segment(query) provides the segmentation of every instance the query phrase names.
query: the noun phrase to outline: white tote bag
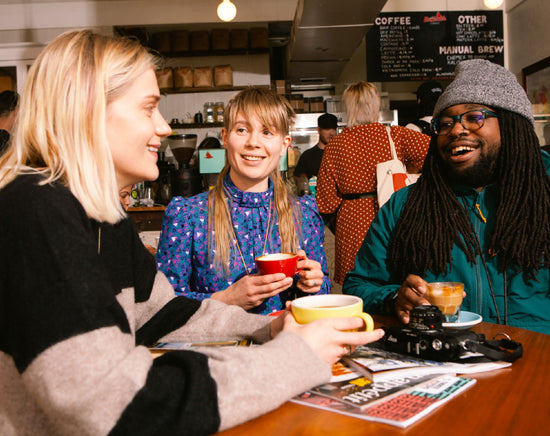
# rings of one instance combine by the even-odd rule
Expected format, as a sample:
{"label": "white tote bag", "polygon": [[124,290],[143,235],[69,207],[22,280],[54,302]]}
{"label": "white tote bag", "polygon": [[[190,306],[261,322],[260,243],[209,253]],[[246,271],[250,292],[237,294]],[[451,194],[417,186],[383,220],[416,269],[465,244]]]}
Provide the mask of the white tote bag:
{"label": "white tote bag", "polygon": [[390,127],[386,126],[391,149],[392,160],[382,162],[376,165],[377,189],[377,194],[379,206],[380,208],[386,202],[387,202],[393,193],[401,188],[416,182],[420,174],[408,174],[404,163],[399,160],[397,156],[394,143],[390,133],[391,133]]}

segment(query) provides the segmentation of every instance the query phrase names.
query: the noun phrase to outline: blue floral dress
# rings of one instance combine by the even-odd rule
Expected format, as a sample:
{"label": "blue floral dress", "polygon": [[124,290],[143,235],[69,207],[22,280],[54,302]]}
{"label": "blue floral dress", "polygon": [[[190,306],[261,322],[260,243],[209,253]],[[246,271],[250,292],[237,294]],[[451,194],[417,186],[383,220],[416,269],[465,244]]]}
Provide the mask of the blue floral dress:
{"label": "blue floral dress", "polygon": [[[225,289],[247,274],[243,264],[243,260],[234,243],[230,249],[228,272],[220,265],[216,265],[210,262],[208,252],[208,191],[190,198],[174,197],[165,211],[156,260],[158,269],[166,275],[175,289],[176,294],[199,300],[207,299],[214,293]],[[269,236],[266,241],[266,237],[273,195],[273,186],[270,180],[268,190],[264,192],[245,192],[238,189],[227,175],[224,184],[230,199],[230,209],[236,237],[249,274],[257,273],[254,258],[264,253],[264,243],[266,253],[280,252],[281,244],[276,213],[273,206]],[[323,244],[324,238],[324,228],[314,197],[305,196],[298,198],[301,215],[301,227],[299,248],[304,250],[308,258],[319,262],[325,275],[319,294],[329,293],[330,283]],[[309,294],[304,293],[296,287],[297,276],[295,276],[294,285],[281,293],[264,301],[260,306],[249,311],[255,313],[266,314],[283,309],[286,301]]]}

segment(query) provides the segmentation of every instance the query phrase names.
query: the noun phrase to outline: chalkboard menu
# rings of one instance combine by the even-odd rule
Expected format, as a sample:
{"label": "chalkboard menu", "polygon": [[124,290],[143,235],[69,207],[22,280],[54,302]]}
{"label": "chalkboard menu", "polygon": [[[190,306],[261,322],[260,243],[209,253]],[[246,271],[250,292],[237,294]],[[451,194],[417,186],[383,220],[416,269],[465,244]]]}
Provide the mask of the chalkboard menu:
{"label": "chalkboard menu", "polygon": [[375,24],[368,33],[366,38],[367,52],[367,79],[372,82],[387,81],[401,81],[439,79],[453,79],[455,66],[462,60],[477,58],[486,59],[504,66],[503,11],[476,11],[422,12],[408,12],[382,13],[375,19]]}

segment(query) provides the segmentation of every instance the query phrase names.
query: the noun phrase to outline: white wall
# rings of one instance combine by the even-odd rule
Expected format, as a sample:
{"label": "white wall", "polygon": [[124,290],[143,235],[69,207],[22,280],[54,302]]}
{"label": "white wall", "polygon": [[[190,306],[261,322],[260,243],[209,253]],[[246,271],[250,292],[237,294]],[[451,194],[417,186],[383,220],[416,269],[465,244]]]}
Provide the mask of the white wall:
{"label": "white wall", "polygon": [[335,94],[341,95],[347,84],[354,83],[360,81],[366,80],[366,40],[364,37],[350,60],[344,68],[335,86]]}
{"label": "white wall", "polygon": [[547,0],[507,0],[508,38],[508,68],[519,77],[521,77],[521,70],[526,67],[543,59],[550,56],[550,2]]}

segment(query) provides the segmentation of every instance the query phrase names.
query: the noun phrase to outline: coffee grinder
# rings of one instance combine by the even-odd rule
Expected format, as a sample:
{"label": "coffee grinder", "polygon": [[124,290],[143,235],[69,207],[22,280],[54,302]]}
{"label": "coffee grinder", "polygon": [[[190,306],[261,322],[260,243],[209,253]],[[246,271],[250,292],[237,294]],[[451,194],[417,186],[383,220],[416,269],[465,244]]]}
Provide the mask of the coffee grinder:
{"label": "coffee grinder", "polygon": [[171,201],[173,194],[173,186],[175,186],[176,180],[176,165],[167,161],[165,158],[165,151],[159,151],[157,164],[159,171],[159,177],[153,184],[153,189],[155,193],[155,201],[163,205],[167,205]]}
{"label": "coffee grinder", "polygon": [[174,156],[178,163],[178,168],[175,186],[173,186],[173,195],[187,197],[195,195],[201,192],[200,176],[197,170],[190,165],[190,161],[195,151],[197,142],[197,134],[174,134],[167,137],[167,142]]}

